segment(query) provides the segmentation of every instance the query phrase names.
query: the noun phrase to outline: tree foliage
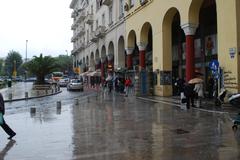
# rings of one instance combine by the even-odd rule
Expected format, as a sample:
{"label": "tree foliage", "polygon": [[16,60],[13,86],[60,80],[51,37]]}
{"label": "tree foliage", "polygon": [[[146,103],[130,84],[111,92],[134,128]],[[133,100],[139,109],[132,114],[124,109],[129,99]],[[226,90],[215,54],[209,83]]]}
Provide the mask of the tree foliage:
{"label": "tree foliage", "polygon": [[16,63],[16,67],[17,73],[19,72],[19,68],[23,62],[22,57],[19,53],[19,52],[12,50],[8,53],[8,54],[5,60],[5,63],[4,70],[7,75],[10,76],[13,74],[14,68],[14,63]]}
{"label": "tree foliage", "polygon": [[45,79],[44,81],[46,75],[49,74],[54,71],[57,67],[56,60],[50,56],[44,56],[44,58],[42,54],[41,53],[39,57],[35,56],[34,57],[32,60],[26,63],[25,63],[24,67],[26,68],[28,72],[33,73],[31,74],[36,75],[37,80],[36,81],[37,84],[43,84],[45,83]]}
{"label": "tree foliage", "polygon": [[59,56],[54,59],[56,59],[56,63],[58,66],[58,71],[60,71],[64,73],[71,72],[72,70],[72,65],[73,65],[71,56],[65,55],[59,55]]}

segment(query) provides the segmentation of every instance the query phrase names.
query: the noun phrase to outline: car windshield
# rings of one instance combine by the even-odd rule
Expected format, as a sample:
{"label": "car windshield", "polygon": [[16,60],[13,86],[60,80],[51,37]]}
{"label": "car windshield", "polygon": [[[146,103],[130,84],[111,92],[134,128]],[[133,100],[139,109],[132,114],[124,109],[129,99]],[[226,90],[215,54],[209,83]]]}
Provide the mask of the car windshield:
{"label": "car windshield", "polygon": [[76,80],[72,80],[72,83],[78,83],[82,82],[78,79],[74,79]]}

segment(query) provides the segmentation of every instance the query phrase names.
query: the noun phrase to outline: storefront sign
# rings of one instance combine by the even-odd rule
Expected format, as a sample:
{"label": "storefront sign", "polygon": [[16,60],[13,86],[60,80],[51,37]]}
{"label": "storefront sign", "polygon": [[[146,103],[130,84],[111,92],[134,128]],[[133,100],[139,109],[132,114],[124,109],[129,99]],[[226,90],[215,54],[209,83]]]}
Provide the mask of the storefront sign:
{"label": "storefront sign", "polygon": [[160,85],[172,85],[172,72],[170,71],[160,71]]}

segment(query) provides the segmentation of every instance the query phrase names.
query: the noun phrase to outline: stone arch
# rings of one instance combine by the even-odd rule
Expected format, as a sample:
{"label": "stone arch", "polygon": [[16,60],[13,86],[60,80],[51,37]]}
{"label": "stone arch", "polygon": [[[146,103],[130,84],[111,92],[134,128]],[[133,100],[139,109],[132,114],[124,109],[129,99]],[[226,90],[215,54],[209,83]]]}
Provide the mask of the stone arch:
{"label": "stone arch", "polygon": [[89,68],[90,66],[89,70],[93,71],[94,69],[95,62],[94,57],[94,53],[92,51],[90,55]]}
{"label": "stone arch", "polygon": [[118,54],[117,52],[118,56],[118,67],[123,68],[125,67],[125,49],[124,42],[125,44],[124,39],[124,37],[122,36],[120,36],[118,40]]}
{"label": "stone arch", "polygon": [[105,58],[106,56],[106,48],[104,44],[101,49],[101,54],[100,58]]}
{"label": "stone arch", "polygon": [[143,24],[140,34],[140,42],[147,44],[148,42],[148,34],[149,32],[152,28],[151,24],[148,22],[147,22]]}
{"label": "stone arch", "polygon": [[171,71],[172,69],[172,24],[174,16],[180,12],[175,8],[174,7],[169,9],[168,10],[164,16],[163,22],[162,25],[162,39],[163,58],[162,63],[163,68],[161,69]]}
{"label": "stone arch", "polygon": [[192,0],[192,1],[189,8],[188,17],[188,22],[192,24],[195,24],[197,26],[199,23],[199,15],[200,9],[204,0]]}
{"label": "stone arch", "polygon": [[135,47],[136,39],[136,32],[133,30],[131,30],[128,35],[127,42],[127,47],[130,48],[134,48]]}

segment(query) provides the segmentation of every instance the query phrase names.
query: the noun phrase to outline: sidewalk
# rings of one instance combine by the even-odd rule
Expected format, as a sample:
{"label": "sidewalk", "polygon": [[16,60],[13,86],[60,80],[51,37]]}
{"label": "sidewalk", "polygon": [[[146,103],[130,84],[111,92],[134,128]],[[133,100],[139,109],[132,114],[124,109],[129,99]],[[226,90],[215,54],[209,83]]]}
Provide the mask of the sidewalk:
{"label": "sidewalk", "polygon": [[18,82],[13,84],[12,87],[8,87],[6,88],[0,89],[0,91],[2,94],[5,101],[5,102],[21,100],[25,100],[26,98],[26,93],[28,98],[29,99],[35,98],[52,95],[62,92],[61,91],[51,90],[33,90],[32,87],[33,83],[31,82]]}
{"label": "sidewalk", "polygon": [[[223,106],[216,106],[214,102],[214,99],[203,99],[202,102],[201,106],[198,108],[199,107],[194,107],[194,109],[197,109],[206,111],[211,112],[226,113],[235,114],[240,113],[240,108],[233,106],[227,103],[223,104],[221,105]],[[175,105],[179,107],[181,107],[180,100],[180,96],[163,97],[155,96],[147,96],[145,97],[136,97],[143,100],[155,102],[160,103],[167,103]],[[196,101],[195,102],[196,104]]]}

